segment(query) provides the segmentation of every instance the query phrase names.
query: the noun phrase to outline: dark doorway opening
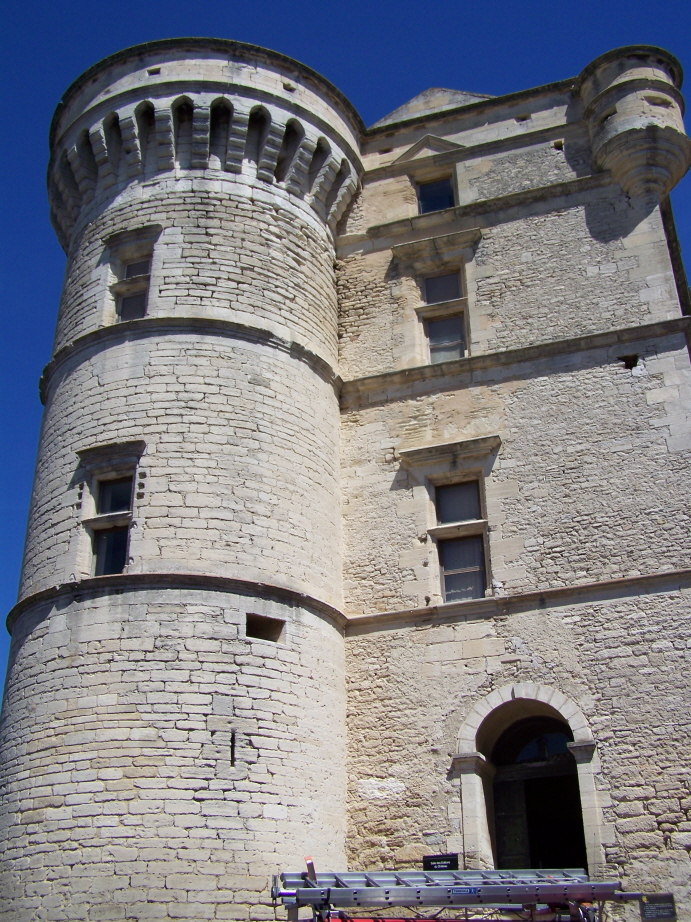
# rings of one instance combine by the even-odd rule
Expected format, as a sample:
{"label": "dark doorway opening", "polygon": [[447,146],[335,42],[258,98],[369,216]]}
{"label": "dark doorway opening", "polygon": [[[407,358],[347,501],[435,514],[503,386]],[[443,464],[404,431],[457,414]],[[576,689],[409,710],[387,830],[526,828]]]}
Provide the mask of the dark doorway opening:
{"label": "dark doorway opening", "polygon": [[496,768],[493,786],[495,849],[498,869],[537,868],[587,868],[586,851],[576,761],[566,745],[573,739],[570,728],[559,720],[547,717],[530,717],[516,722],[503,732],[493,749],[491,759]]}

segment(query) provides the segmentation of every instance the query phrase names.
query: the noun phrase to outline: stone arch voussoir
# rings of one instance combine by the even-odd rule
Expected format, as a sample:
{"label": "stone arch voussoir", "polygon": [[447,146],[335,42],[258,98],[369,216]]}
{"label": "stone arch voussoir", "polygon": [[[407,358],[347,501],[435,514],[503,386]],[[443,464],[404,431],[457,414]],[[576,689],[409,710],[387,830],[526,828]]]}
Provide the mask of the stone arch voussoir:
{"label": "stone arch voussoir", "polygon": [[571,728],[575,742],[589,742],[593,740],[593,736],[585,716],[574,702],[556,689],[535,683],[515,683],[495,690],[475,705],[462,723],[458,736],[457,751],[459,755],[471,754],[477,751],[477,733],[485,719],[496,709],[509,702],[518,700],[544,703],[559,713]]}

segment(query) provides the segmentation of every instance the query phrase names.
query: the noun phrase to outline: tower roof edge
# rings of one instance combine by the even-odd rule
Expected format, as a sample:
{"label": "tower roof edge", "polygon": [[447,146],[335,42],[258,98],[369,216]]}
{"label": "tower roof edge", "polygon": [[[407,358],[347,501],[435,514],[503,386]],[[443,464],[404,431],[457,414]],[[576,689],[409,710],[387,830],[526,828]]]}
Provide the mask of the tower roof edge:
{"label": "tower roof edge", "polygon": [[63,111],[74,96],[93,78],[107,68],[132,58],[152,53],[188,48],[201,49],[232,54],[238,57],[262,57],[295,69],[305,77],[321,86],[345,111],[351,120],[356,131],[361,134],[366,130],[363,120],[355,107],[345,95],[330,81],[314,69],[287,55],[261,46],[229,39],[202,37],[181,37],[162,39],[130,46],[104,58],[88,68],[71,83],[62,95],[52,119],[49,136],[49,142],[52,147],[58,128],[58,124]]}

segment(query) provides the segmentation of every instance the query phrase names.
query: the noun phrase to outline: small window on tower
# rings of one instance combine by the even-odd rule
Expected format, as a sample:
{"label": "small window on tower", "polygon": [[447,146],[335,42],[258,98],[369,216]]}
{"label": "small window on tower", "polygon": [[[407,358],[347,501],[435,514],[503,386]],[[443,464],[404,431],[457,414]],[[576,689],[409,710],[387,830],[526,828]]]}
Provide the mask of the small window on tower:
{"label": "small window on tower", "polygon": [[418,184],[418,195],[419,213],[422,214],[453,208],[455,204],[452,182],[451,178],[444,179],[425,183]]}
{"label": "small window on tower", "polygon": [[282,642],[285,626],[285,622],[282,620],[256,614],[252,613],[247,613],[246,618],[246,639],[257,639],[275,643]]}
{"label": "small window on tower", "polygon": [[107,319],[125,322],[143,319],[150,311],[151,278],[153,258],[156,242],[162,230],[161,225],[147,225],[114,234],[104,239],[108,252],[111,273],[110,290],[113,298]]}
{"label": "small window on tower", "polygon": [[94,531],[95,576],[123,573],[127,560],[127,554],[129,527],[124,526],[109,529]]}
{"label": "small window on tower", "polygon": [[128,279],[144,276],[148,276],[150,271],[150,264],[151,260],[149,258],[126,264],[125,271],[125,278]]}
{"label": "small window on tower", "polygon": [[130,476],[98,481],[96,510],[98,515],[94,521],[94,536],[95,576],[122,573],[126,565],[129,530],[129,523],[132,507],[133,482],[134,477]]}
{"label": "small window on tower", "polygon": [[147,292],[139,292],[132,295],[122,296],[119,303],[119,317],[121,321],[126,321],[140,319],[146,315],[147,297]]}
{"label": "small window on tower", "polygon": [[130,551],[130,534],[133,518],[136,482],[138,500],[144,498],[146,472],[139,470],[139,463],[146,444],[141,439],[127,442],[96,445],[78,450],[80,466],[88,478],[89,490],[83,504],[84,510],[82,523],[90,539],[92,556],[91,575],[100,576],[122,573],[126,568]]}
{"label": "small window on tower", "polygon": [[133,476],[110,480],[99,481],[97,512],[99,515],[127,511],[131,511],[132,502]]}
{"label": "small window on tower", "polygon": [[140,319],[146,316],[150,275],[151,257],[144,259],[139,259],[124,264],[123,280],[120,284],[120,294],[118,304],[118,313],[121,321]]}

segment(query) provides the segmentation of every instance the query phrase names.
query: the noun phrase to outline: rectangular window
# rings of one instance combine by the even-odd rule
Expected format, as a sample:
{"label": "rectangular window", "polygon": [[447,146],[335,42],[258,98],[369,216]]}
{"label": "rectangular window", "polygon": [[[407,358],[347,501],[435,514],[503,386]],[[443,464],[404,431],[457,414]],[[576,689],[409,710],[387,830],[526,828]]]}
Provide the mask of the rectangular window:
{"label": "rectangular window", "polygon": [[465,342],[463,314],[459,314],[436,320],[427,320],[427,330],[431,363],[435,364],[460,358],[465,355]]}
{"label": "rectangular window", "polygon": [[141,244],[131,245],[125,248],[127,252],[120,253],[114,268],[119,280],[110,288],[116,297],[117,315],[120,321],[128,321],[140,319],[146,316],[148,306],[152,257],[150,246]]}
{"label": "rectangular window", "polygon": [[119,317],[121,321],[141,319],[146,315],[147,301],[147,297],[148,291],[143,291],[130,295],[122,296],[119,301]]}
{"label": "rectangular window", "polygon": [[427,277],[424,280],[424,293],[426,304],[434,304],[461,298],[460,274],[457,272],[447,274]]}
{"label": "rectangular window", "polygon": [[419,213],[423,214],[442,210],[454,207],[455,203],[451,178],[444,179],[425,183],[418,184],[418,193]]}
{"label": "rectangular window", "polygon": [[99,481],[97,509],[97,514],[101,515],[131,510],[132,502],[133,476],[116,479]]}
{"label": "rectangular window", "polygon": [[148,276],[150,272],[150,258],[145,259],[134,262],[127,263],[125,267],[125,279],[130,279],[142,276]]}
{"label": "rectangular window", "polygon": [[106,316],[109,321],[115,320],[123,322],[138,320],[145,317],[151,308],[151,278],[154,248],[163,228],[157,223],[110,235],[105,241],[107,248],[111,274],[110,291],[113,297],[112,306],[113,312]]}
{"label": "rectangular window", "polygon": [[442,581],[444,601],[449,602],[480,598],[484,597],[486,586],[484,548],[484,541],[481,535],[471,536],[438,542],[442,574]]}
{"label": "rectangular window", "polygon": [[98,576],[122,573],[126,569],[130,552],[130,534],[133,518],[135,496],[139,500],[145,497],[146,472],[138,469],[140,460],[146,446],[142,439],[108,444],[101,444],[79,449],[80,468],[89,484],[88,495],[84,498],[82,523],[89,537],[91,548],[91,574]]}
{"label": "rectangular window", "polygon": [[109,529],[95,531],[94,536],[95,576],[123,573],[127,560],[127,551],[129,530],[128,525]]}
{"label": "rectangular window", "polygon": [[465,521],[478,520],[482,519],[480,499],[479,484],[477,480],[472,480],[459,483],[435,487],[435,494],[437,517],[438,524],[445,524]]}

